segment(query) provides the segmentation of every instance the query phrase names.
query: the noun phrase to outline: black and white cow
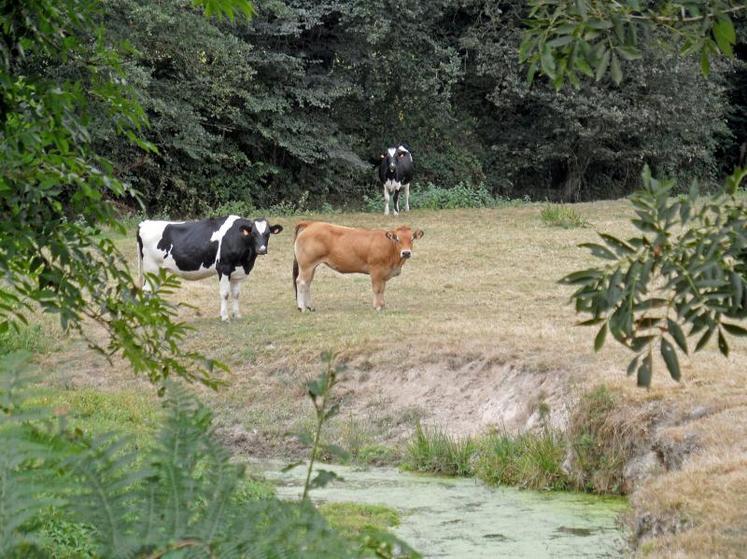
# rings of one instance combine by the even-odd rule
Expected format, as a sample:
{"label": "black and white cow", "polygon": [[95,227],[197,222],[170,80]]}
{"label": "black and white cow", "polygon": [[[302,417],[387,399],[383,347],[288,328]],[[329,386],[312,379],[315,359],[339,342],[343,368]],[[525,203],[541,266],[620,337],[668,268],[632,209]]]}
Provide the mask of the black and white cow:
{"label": "black and white cow", "polygon": [[220,316],[223,321],[230,319],[227,306],[229,295],[233,298],[233,318],[239,318],[239,300],[240,282],[248,276],[254,265],[257,256],[267,254],[270,234],[280,233],[284,228],[280,225],[270,225],[265,218],[251,220],[232,215],[227,217],[213,218],[197,221],[177,222],[148,220],[140,223],[137,231],[139,275],[140,286],[146,291],[151,291],[152,287],[144,278],[144,273],[157,273],[159,269],[166,269],[187,280],[199,280],[217,273],[220,287]]}
{"label": "black and white cow", "polygon": [[381,154],[381,161],[379,165],[379,178],[382,184],[384,192],[384,211],[385,215],[389,215],[389,206],[390,194],[393,194],[393,212],[396,216],[399,211],[399,200],[400,190],[404,190],[405,198],[405,211],[409,211],[409,189],[414,170],[414,164],[411,152],[408,148],[401,144],[396,147],[391,147],[387,149],[386,153]]}

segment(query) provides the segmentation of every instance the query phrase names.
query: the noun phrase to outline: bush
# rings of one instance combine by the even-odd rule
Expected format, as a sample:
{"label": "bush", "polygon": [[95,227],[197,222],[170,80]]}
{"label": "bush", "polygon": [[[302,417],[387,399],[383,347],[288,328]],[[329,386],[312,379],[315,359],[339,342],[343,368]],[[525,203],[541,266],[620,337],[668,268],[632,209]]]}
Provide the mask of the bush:
{"label": "bush", "polygon": [[[422,188],[410,188],[410,205],[412,209],[433,209],[484,208],[514,206],[528,203],[528,198],[514,199],[493,196],[483,183],[476,186],[462,182],[451,188],[439,187],[428,181]],[[383,196],[372,196],[364,195],[364,210],[368,212],[376,212],[383,211]],[[400,195],[400,207],[403,208],[403,197]]]}

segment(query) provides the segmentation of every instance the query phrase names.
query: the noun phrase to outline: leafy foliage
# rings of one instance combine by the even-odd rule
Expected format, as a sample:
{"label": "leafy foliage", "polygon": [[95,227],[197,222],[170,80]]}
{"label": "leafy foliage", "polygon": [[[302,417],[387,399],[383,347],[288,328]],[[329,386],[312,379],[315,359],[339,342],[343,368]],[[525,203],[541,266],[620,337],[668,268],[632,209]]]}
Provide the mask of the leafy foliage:
{"label": "leafy foliage", "polygon": [[[92,21],[95,4],[87,0],[44,1],[31,4],[16,3],[5,6],[0,52],[0,210],[4,217],[0,224],[0,272],[5,280],[0,286],[0,335],[20,330],[28,312],[37,309],[58,315],[62,329],[85,334],[83,322],[90,319],[104,327],[108,335],[103,343],[88,337],[90,345],[109,357],[118,354],[129,360],[136,373],[146,373],[154,382],[174,374],[212,384],[213,361],[181,349],[188,327],[176,319],[176,309],[158,297],[148,298],[136,289],[124,259],[105,232],[108,228],[121,231],[111,199],[137,196],[130,186],[114,178],[111,165],[93,150],[90,122],[96,118],[106,119],[113,134],[151,154],[154,146],[138,137],[148,119],[121,79],[124,75],[118,53],[107,43]],[[56,73],[44,70],[74,61],[80,72]],[[178,284],[162,275],[156,279],[167,291]],[[225,1],[212,3],[214,10],[227,5]]]}
{"label": "leafy foliage", "polygon": [[170,384],[164,405],[165,413],[153,445],[137,448],[126,436],[113,432],[90,436],[78,429],[69,431],[63,417],[53,417],[45,407],[34,408],[28,404],[34,390],[22,356],[13,353],[0,361],[0,442],[4,450],[0,458],[0,496],[4,505],[0,509],[0,548],[4,557],[40,555],[44,544],[40,534],[51,537],[40,521],[54,513],[56,525],[75,525],[86,544],[78,547],[98,557],[162,557],[176,553],[184,557],[416,557],[406,545],[390,536],[366,531],[354,543],[336,534],[309,501],[281,502],[270,496],[257,500],[239,491],[245,477],[243,466],[234,462],[226,449],[216,442],[211,412],[180,384]]}
{"label": "leafy foliage", "polygon": [[640,38],[653,35],[660,30],[665,38],[661,43],[679,44],[682,55],[699,54],[702,73],[707,76],[711,68],[710,58],[715,55],[732,56],[736,39],[736,31],[732,18],[743,16],[747,7],[739,0],[708,0],[697,2],[660,2],[650,3],[633,0],[614,2],[599,0],[532,0],[527,29],[521,44],[520,59],[528,64],[528,76],[530,83],[539,70],[559,89],[566,80],[580,88],[580,76],[593,77],[598,81],[609,74],[617,85],[623,81],[623,62],[639,60],[643,57]]}
{"label": "leafy foliage", "polygon": [[670,180],[657,181],[645,167],[642,177],[644,187],[631,198],[637,217],[631,221],[640,233],[626,241],[607,234],[599,234],[603,242],[582,244],[607,264],[569,274],[560,282],[578,287],[572,296],[577,312],[592,315],[581,324],[599,326],[594,343],[595,350],[600,350],[609,335],[636,354],[628,368],[628,374],[636,373],[639,386],[650,386],[657,353],[661,357],[673,379],[681,380],[678,352],[690,353],[689,338],[696,338],[695,351],[702,349],[715,334],[721,354],[729,355],[728,336],[747,336],[747,330],[735,322],[747,317],[747,277],[744,257],[747,244],[747,208],[736,192],[747,171],[739,170],[727,180],[724,194],[700,200],[694,186],[687,195],[670,199],[675,183]]}
{"label": "leafy foliage", "polygon": [[[148,212],[176,216],[203,216],[221,207],[285,209],[308,192],[306,209],[355,203],[379,193],[371,160],[393,142],[408,141],[414,150],[419,184],[484,186],[494,196],[572,201],[625,195],[633,189],[644,159],[659,173],[685,172],[709,179],[719,170],[715,156],[726,157],[731,139],[722,117],[729,111],[720,83],[691,79],[695,65],[653,45],[638,45],[646,66],[625,67],[627,79],[619,88],[607,80],[583,86],[571,96],[558,97],[552,84],[539,79],[529,88],[519,58],[519,45],[530,10],[525,1],[466,0],[458,3],[416,0],[394,10],[385,3],[286,1],[265,3],[251,21],[205,18],[187,3],[170,0],[158,3],[115,0],[97,17],[114,45],[121,45],[121,76],[149,119],[150,126],[138,134],[158,149],[144,152],[119,135],[104,110],[91,111],[89,131],[97,151],[110,159],[115,175],[139,191]],[[67,79],[86,76],[87,66],[75,57],[47,62],[35,70]],[[713,75],[733,77],[724,64],[712,64]],[[94,96],[92,106],[104,108]],[[428,207],[442,202],[428,199]]]}

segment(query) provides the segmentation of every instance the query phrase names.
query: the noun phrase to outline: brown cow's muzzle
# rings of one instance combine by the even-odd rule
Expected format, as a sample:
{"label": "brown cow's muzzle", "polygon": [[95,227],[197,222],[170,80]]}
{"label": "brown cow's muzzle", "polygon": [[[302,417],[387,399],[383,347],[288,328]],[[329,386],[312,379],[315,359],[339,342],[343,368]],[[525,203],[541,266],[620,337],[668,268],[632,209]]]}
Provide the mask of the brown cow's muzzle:
{"label": "brown cow's muzzle", "polygon": [[401,257],[407,259],[409,259],[410,258],[412,254],[411,250],[402,250],[401,253]]}

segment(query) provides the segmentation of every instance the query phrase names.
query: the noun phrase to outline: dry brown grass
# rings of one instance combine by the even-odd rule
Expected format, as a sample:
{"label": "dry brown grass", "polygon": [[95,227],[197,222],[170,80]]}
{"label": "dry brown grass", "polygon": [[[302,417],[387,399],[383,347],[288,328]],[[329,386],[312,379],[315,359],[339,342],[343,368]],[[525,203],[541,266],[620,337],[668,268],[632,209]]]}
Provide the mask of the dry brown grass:
{"label": "dry brown grass", "polygon": [[[390,228],[403,222],[425,230],[425,238],[415,243],[414,257],[387,286],[385,311],[377,314],[371,307],[371,290],[368,276],[343,276],[326,269],[320,270],[312,287],[317,312],[301,314],[295,308],[291,278],[293,218],[271,219],[285,226],[285,231],[271,240],[269,256],[260,257],[250,279],[242,286],[242,319],[228,324],[219,323],[217,281],[186,282],[173,299],[195,305],[182,311],[182,317],[197,328],[188,344],[232,365],[231,388],[211,397],[224,424],[244,428],[251,443],[276,450],[285,444],[284,431],[303,425],[309,414],[300,382],[317,369],[320,350],[340,350],[356,367],[344,387],[344,407],[378,426],[384,440],[396,439],[411,427],[408,417],[430,417],[448,429],[451,421],[461,429],[478,431],[508,414],[507,408],[516,403],[516,424],[531,420],[533,409],[519,409],[522,392],[532,391],[536,403],[547,398],[558,422],[567,417],[570,396],[601,382],[621,392],[630,410],[655,405],[662,420],[655,435],[665,440],[693,440],[695,452],[687,454],[681,470],[667,472],[639,487],[633,498],[637,513],[683,519],[678,534],[665,531],[642,544],[638,551],[656,556],[738,556],[747,550],[747,341],[734,342],[730,359],[721,357],[714,344],[682,362],[682,384],[673,383],[659,363],[650,391],[637,390],[624,374],[629,354],[611,345],[598,354],[592,352],[593,331],[572,326],[577,319],[567,301],[571,290],[556,283],[562,275],[593,263],[577,243],[594,240],[596,230],[625,236],[631,232],[629,203],[619,200],[574,206],[590,228],[562,229],[545,227],[540,218],[541,205],[479,210],[419,211],[395,218],[374,214],[343,214],[317,217],[343,225]],[[137,384],[122,363],[111,367],[79,344],[71,343],[43,360],[50,370],[72,373],[74,383],[99,384],[113,388]],[[135,242],[130,238],[117,241],[134,262]]]}

